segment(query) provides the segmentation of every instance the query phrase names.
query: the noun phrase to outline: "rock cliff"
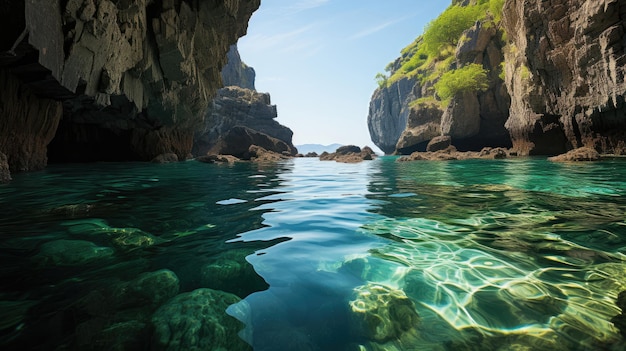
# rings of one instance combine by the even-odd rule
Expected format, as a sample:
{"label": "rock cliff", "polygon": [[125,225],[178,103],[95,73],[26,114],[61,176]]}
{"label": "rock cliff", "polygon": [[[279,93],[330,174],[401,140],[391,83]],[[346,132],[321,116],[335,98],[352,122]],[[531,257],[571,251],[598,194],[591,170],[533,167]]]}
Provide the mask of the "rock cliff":
{"label": "rock cliff", "polygon": [[584,146],[593,148],[602,153],[624,154],[626,150],[626,112],[624,103],[626,91],[624,78],[626,63],[625,45],[626,2],[618,0],[555,0],[547,1],[507,0],[502,19],[510,41],[506,51],[506,83],[512,97],[510,117],[506,124],[515,147],[522,154],[554,154]]}
{"label": "rock cliff", "polygon": [[108,0],[29,0],[25,1],[6,1],[0,4],[0,29],[4,32],[0,44],[0,83],[3,93],[0,100],[0,152],[6,154],[11,171],[41,169],[49,157],[53,161],[127,160],[149,160],[158,155],[173,152],[182,160],[191,153],[194,130],[201,126],[205,112],[217,89],[222,86],[221,74],[230,46],[246,33],[249,17],[260,5],[260,0],[209,0],[205,1],[163,0],[112,1]]}
{"label": "rock cliff", "polygon": [[[582,147],[591,147],[602,153],[626,154],[626,85],[624,81],[626,62],[625,43],[626,23],[626,3],[619,0],[504,0],[474,1],[453,1],[454,7],[484,6],[487,12],[457,38],[447,43],[435,57],[424,54],[422,37],[403,51],[403,55],[388,67],[389,75],[373,95],[368,118],[372,140],[387,153],[393,152],[407,154],[415,150],[423,151],[429,140],[441,135],[451,136],[453,145],[460,150],[478,150],[483,147],[512,147],[519,155],[551,155]],[[447,101],[439,96],[437,85],[446,75],[440,71],[456,71],[471,64],[480,64],[488,75],[488,88],[457,92]],[[405,77],[413,86],[399,89],[402,83],[397,77]],[[453,48],[454,58],[444,54]],[[500,15],[494,11],[496,5],[502,9]]]}
{"label": "rock cliff", "polygon": [[[502,31],[499,23],[490,16],[484,16],[459,33],[459,37],[447,43],[440,48],[441,52],[427,55],[422,48],[427,45],[421,37],[403,51],[403,55],[387,67],[389,74],[372,96],[368,118],[368,124],[372,141],[386,153],[410,154],[415,151],[424,151],[429,141],[434,138],[443,135],[451,136],[455,146],[461,150],[480,150],[484,147],[491,146],[506,147],[510,146],[510,139],[504,125],[508,115],[509,97],[499,73],[503,59],[502,48],[505,44],[502,38]],[[478,65],[487,73],[488,86],[483,89],[460,90],[448,99],[441,99],[435,92],[437,84],[447,72],[452,72],[473,64]],[[467,1],[459,6],[479,6],[473,2]]]}
{"label": "rock cliff", "polygon": [[215,154],[227,154],[246,159],[250,145],[260,146],[267,150],[294,156],[298,151],[292,142],[293,131],[275,121],[277,109],[271,102],[269,94],[257,92],[254,87],[255,71],[242,62],[236,46],[233,46],[228,55],[229,61],[222,71],[222,80],[229,85],[218,90],[205,115],[204,127],[196,132],[192,154],[196,156],[203,156],[208,153]]}

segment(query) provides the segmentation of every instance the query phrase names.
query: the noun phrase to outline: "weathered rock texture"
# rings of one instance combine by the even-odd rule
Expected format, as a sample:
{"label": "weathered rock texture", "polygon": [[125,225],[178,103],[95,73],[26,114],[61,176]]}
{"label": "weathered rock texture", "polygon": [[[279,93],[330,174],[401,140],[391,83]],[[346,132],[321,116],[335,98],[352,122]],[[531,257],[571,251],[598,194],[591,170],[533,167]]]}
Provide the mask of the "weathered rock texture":
{"label": "weathered rock texture", "polygon": [[230,60],[222,72],[223,81],[231,85],[218,90],[216,96],[207,110],[203,128],[196,132],[193,150],[193,156],[202,156],[208,153],[215,154],[227,154],[246,159],[249,158],[248,150],[251,145],[256,145],[273,152],[294,156],[298,152],[292,141],[293,132],[276,121],[277,115],[277,107],[271,104],[270,94],[257,92],[254,88],[255,71],[243,63],[235,46],[233,46],[228,56]]}
{"label": "weathered rock texture", "polygon": [[368,119],[368,126],[372,142],[387,154],[393,153],[396,149],[396,144],[405,130],[411,109],[409,107],[409,103],[417,98],[414,89],[419,87],[418,83],[415,79],[405,78],[392,83],[387,87],[383,87],[375,91],[371,99],[370,103]]}
{"label": "weathered rock texture", "polygon": [[512,97],[510,117],[506,124],[512,138],[514,146],[521,154],[558,154],[570,149],[585,146],[594,148],[603,153],[624,153],[626,136],[625,100],[626,88],[624,77],[626,62],[625,48],[626,2],[619,0],[553,0],[549,1],[521,0],[507,0],[504,7],[503,22],[510,41],[506,54],[506,83]]}
{"label": "weathered rock texture", "polygon": [[[415,151],[424,151],[430,140],[441,135],[446,135],[451,137],[455,146],[462,150],[479,150],[487,146],[498,146],[507,147],[511,144],[509,136],[504,126],[507,119],[510,100],[503,81],[499,78],[500,66],[503,60],[502,48],[505,43],[501,40],[502,32],[491,20],[491,18],[477,23],[463,33],[464,40],[460,40],[456,50],[452,68],[459,68],[471,63],[480,64],[489,72],[489,88],[483,92],[465,92],[453,97],[448,105],[442,107],[438,101],[423,99],[415,103],[418,99],[432,96],[434,81],[421,83],[418,79],[410,77],[403,78],[376,90],[372,96],[368,118],[368,124],[372,141],[387,154],[392,153],[409,154]],[[391,75],[402,66],[403,57],[399,57],[392,65]]]}
{"label": "weathered rock texture", "polygon": [[[220,74],[229,49],[246,31],[249,17],[260,4],[260,0],[209,0],[205,1],[159,0],[116,1],[104,0],[29,0],[4,2],[0,17],[0,28],[3,32],[0,50],[1,82],[3,87],[2,104],[10,107],[2,109],[2,140],[13,131],[18,145],[33,144],[32,150],[25,147],[8,147],[5,140],[0,145],[0,152],[7,154],[12,170],[40,169],[45,163],[45,146],[55,131],[60,116],[58,103],[46,99],[64,100],[64,115],[48,154],[52,160],[66,161],[139,159],[149,160],[160,154],[175,153],[182,160],[191,153],[194,130],[200,126],[209,103],[222,84]],[[21,84],[18,89],[28,94],[4,93],[12,74]],[[34,118],[25,126],[12,122],[20,116],[30,116]],[[46,113],[33,112],[35,108]]]}

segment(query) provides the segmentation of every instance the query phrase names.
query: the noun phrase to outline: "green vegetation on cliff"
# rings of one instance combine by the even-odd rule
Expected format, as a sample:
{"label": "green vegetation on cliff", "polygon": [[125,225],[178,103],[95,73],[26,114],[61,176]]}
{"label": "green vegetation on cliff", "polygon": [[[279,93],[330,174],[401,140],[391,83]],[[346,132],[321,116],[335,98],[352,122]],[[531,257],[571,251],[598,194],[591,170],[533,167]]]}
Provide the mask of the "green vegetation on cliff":
{"label": "green vegetation on cliff", "polygon": [[443,74],[434,87],[438,97],[443,101],[448,101],[458,93],[467,92],[484,91],[488,88],[489,84],[486,70],[480,64],[471,64],[461,68],[449,71]]}
{"label": "green vegetation on cliff", "polygon": [[504,0],[475,0],[466,6],[460,6],[457,0],[440,15],[426,26],[423,35],[401,51],[401,58],[389,64],[385,69],[388,74],[378,73],[375,78],[381,88],[406,77],[417,79],[421,85],[429,87],[429,91],[437,94],[438,98],[444,102],[457,92],[466,91],[479,91],[484,90],[487,83],[487,72],[479,65],[472,65],[465,67],[457,67],[457,63],[454,55],[457,45],[465,39],[463,33],[478,21],[483,21],[485,25],[499,26],[501,19]]}

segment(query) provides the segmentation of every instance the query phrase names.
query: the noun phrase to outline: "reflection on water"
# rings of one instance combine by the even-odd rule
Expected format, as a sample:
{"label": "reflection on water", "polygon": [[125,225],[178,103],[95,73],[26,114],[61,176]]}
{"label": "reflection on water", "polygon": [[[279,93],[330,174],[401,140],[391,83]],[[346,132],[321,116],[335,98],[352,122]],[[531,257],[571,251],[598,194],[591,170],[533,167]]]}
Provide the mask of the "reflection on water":
{"label": "reflection on water", "polygon": [[454,161],[397,163],[392,156],[353,165],[299,158],[274,165],[238,164],[231,166],[190,162],[168,165],[136,164],[101,164],[88,167],[54,166],[43,172],[16,175],[13,183],[0,187],[0,272],[3,283],[0,293],[0,344],[6,349],[212,349],[247,350],[618,350],[626,348],[619,329],[626,321],[616,300],[626,288],[626,180],[626,162],[611,161],[589,164],[555,164],[539,159]]}

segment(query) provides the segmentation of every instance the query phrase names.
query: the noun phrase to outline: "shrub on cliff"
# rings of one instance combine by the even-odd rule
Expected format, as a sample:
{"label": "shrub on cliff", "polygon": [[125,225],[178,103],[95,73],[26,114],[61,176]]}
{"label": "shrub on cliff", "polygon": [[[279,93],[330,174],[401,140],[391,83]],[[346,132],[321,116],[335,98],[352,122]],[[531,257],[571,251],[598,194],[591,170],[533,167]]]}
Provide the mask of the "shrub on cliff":
{"label": "shrub on cliff", "polygon": [[434,85],[436,93],[444,103],[453,97],[458,93],[465,92],[472,92],[485,91],[489,85],[489,81],[487,76],[487,72],[480,64],[471,64],[464,67],[446,72],[441,77],[438,82]]}
{"label": "shrub on cliff", "polygon": [[446,46],[456,46],[463,32],[472,26],[476,21],[485,16],[485,9],[481,6],[451,6],[438,17],[427,25],[423,37],[423,45],[426,52],[429,56],[437,57]]}

